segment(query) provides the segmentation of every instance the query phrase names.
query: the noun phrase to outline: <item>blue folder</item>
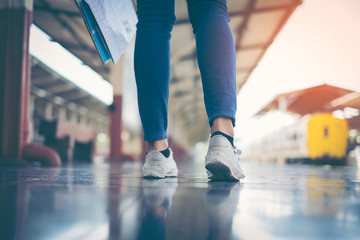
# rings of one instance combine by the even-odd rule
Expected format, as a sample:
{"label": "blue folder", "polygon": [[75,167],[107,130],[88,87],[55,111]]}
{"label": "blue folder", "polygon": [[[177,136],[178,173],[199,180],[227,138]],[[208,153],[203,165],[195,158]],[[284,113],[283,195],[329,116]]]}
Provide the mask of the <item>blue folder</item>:
{"label": "blue folder", "polygon": [[96,21],[91,11],[89,6],[85,1],[81,1],[80,5],[82,14],[87,27],[90,34],[100,56],[103,63],[107,63],[111,58],[110,55],[109,50],[106,45],[105,42],[104,38]]}

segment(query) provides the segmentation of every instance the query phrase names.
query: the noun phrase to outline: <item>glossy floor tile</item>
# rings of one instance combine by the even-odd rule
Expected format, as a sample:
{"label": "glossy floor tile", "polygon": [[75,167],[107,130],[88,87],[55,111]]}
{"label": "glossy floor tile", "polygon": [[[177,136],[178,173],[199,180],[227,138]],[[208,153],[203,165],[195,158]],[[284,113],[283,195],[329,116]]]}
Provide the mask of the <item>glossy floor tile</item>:
{"label": "glossy floor tile", "polygon": [[1,190],[0,195],[0,239],[141,239],[303,239],[360,239],[360,170],[354,167],[341,167],[294,165],[271,165],[248,163],[242,163],[246,177],[241,183],[231,182],[208,182],[201,162],[180,162],[180,177],[155,180],[141,179],[141,163],[125,163],[112,166],[106,165],[87,165],[58,168],[20,168],[0,167]]}

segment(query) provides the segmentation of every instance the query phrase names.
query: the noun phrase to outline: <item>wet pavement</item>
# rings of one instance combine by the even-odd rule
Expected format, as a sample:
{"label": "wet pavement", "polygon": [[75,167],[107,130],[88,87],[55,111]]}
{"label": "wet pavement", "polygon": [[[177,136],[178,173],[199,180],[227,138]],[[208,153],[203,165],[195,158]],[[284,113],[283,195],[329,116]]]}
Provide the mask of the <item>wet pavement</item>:
{"label": "wet pavement", "polygon": [[297,165],[272,165],[249,163],[242,163],[246,177],[241,183],[231,182],[209,182],[206,177],[202,162],[180,162],[180,177],[155,180],[141,179],[141,163],[127,163],[110,166],[106,164],[74,166],[58,168],[22,168],[0,167],[0,239],[181,239],[330,239],[360,239],[360,169],[353,167],[340,167]]}

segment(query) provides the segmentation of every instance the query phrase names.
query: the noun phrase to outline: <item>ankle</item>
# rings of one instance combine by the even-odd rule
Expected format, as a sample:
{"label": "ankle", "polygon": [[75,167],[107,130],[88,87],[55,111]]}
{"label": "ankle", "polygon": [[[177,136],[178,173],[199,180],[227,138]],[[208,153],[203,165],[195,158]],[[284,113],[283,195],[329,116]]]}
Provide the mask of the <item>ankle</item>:
{"label": "ankle", "polygon": [[223,133],[233,138],[234,136],[234,130],[233,128],[232,119],[228,118],[216,118],[213,122],[211,128],[211,134],[213,134],[218,131]]}
{"label": "ankle", "polygon": [[168,144],[167,139],[160,139],[162,140],[148,141],[147,142],[147,148],[146,146],[147,152],[153,151],[151,150],[159,151],[163,151],[167,149],[168,149]]}

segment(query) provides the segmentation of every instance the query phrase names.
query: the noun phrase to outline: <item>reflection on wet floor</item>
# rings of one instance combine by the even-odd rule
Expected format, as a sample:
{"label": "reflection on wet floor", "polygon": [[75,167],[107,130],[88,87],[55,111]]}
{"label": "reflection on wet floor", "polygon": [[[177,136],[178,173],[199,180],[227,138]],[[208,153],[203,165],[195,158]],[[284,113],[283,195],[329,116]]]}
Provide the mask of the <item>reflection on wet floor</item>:
{"label": "reflection on wet floor", "polygon": [[271,165],[244,163],[243,166],[246,177],[243,182],[208,182],[202,163],[181,162],[179,178],[151,180],[141,178],[141,163],[125,163],[114,166],[102,165],[91,166],[87,165],[66,167],[59,169],[19,168],[0,167],[1,190],[0,207],[0,239],[357,239],[360,235],[360,170],[354,167],[337,167],[298,165]]}

